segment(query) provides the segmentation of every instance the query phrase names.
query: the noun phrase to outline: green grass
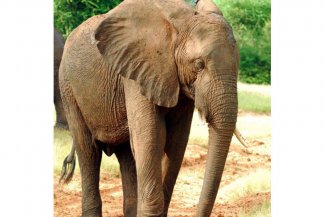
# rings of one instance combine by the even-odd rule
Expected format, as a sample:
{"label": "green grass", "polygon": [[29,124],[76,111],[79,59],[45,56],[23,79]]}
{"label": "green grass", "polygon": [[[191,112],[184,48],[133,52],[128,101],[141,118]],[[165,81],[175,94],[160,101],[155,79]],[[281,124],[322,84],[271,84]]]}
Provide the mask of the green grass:
{"label": "green grass", "polygon": [[238,102],[239,110],[241,111],[259,113],[271,113],[271,97],[257,92],[239,91],[238,96]]}
{"label": "green grass", "polygon": [[248,112],[250,112],[262,114],[270,114],[271,112],[271,86],[269,85],[264,85],[248,84],[240,82],[238,82],[238,95],[239,107],[239,111]]}
{"label": "green grass", "polygon": [[[62,165],[64,159],[70,152],[72,145],[72,138],[69,131],[61,129],[55,128],[54,129],[54,172],[55,174],[59,174],[61,173]],[[110,176],[115,177],[119,177],[120,175],[119,169],[119,165],[115,155],[108,157],[103,153],[101,165],[101,173],[108,173]],[[79,167],[77,164],[75,172],[80,173]]]}

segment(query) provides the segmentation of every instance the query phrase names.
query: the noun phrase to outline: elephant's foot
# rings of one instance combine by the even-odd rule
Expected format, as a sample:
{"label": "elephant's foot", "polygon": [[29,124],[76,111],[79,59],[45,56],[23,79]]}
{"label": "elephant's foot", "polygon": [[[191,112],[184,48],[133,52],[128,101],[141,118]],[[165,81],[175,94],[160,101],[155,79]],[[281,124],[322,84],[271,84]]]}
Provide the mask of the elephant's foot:
{"label": "elephant's foot", "polygon": [[124,209],[124,216],[127,217],[136,217],[137,215],[137,209],[136,205],[135,207],[133,206],[131,206]]}
{"label": "elephant's foot", "polygon": [[145,217],[160,217],[164,216],[163,205],[163,201],[155,200],[154,200],[149,203],[151,204],[142,204],[142,206],[138,206],[138,216]]}
{"label": "elephant's foot", "polygon": [[82,217],[102,217],[102,206],[100,205],[98,206],[93,208],[87,209],[88,210],[82,212]]}

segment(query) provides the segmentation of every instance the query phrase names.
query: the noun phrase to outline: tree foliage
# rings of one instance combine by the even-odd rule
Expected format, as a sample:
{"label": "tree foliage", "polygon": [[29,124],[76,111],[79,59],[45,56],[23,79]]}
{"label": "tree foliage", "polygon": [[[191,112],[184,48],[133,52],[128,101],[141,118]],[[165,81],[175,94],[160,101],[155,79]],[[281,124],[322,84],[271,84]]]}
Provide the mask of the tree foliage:
{"label": "tree foliage", "polygon": [[240,80],[247,83],[270,84],[271,78],[270,76],[271,68],[271,7],[270,0],[215,0],[215,1],[222,11],[225,17],[232,27],[239,47],[240,57],[240,71],[239,76]]}
{"label": "tree foliage", "polygon": [[84,21],[91,17],[95,15],[106,13],[111,9],[118,5],[122,0],[63,0],[54,0],[54,22],[55,26],[63,35],[66,38],[70,32]]}

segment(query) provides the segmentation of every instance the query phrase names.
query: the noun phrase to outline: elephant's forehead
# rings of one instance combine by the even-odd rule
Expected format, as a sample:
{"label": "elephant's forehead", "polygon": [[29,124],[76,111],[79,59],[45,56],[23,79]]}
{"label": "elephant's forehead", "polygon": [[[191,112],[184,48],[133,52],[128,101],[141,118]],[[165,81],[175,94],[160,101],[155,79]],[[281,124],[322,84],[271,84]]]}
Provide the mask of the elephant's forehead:
{"label": "elephant's forehead", "polygon": [[226,39],[220,40],[222,39],[217,39],[214,37],[207,37],[203,39],[205,40],[195,40],[195,37],[186,44],[186,50],[188,54],[189,54],[195,58],[199,58],[199,57],[211,59],[219,59],[223,57],[228,57],[230,53],[232,55],[234,52],[235,48],[234,43]]}
{"label": "elephant's forehead", "polygon": [[235,40],[230,26],[222,16],[212,14],[212,15],[201,17],[194,22],[190,33],[189,36],[192,40],[199,42],[197,45],[202,45],[200,46],[205,47],[214,43],[228,43],[235,44]]}

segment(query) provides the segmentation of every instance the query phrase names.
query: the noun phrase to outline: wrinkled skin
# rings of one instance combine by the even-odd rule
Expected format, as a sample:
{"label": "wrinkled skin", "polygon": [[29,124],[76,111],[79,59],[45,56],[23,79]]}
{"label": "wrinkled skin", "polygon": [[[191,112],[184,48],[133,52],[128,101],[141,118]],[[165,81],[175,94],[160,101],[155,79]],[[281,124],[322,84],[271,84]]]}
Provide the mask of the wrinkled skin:
{"label": "wrinkled skin", "polygon": [[54,101],[56,113],[56,122],[55,127],[60,127],[67,128],[67,121],[64,112],[59,86],[59,77],[58,79],[59,73],[59,67],[60,65],[63,52],[64,44],[64,40],[61,34],[54,28]]}
{"label": "wrinkled skin", "polygon": [[126,0],[108,13],[90,18],[73,31],[67,40],[60,69],[60,87],[65,111],[79,161],[82,179],[82,216],[101,216],[101,201],[99,189],[99,178],[100,164],[103,150],[108,156],[115,153],[119,161],[122,177],[124,200],[124,216],[166,216],[174,186],[188,141],[194,106],[199,110],[201,116],[209,123],[209,139],[208,156],[203,186],[196,216],[209,216],[212,210],[220,182],[230,143],[237,119],[237,87],[238,53],[231,28],[225,20],[220,11],[212,2],[201,0],[194,9],[181,0],[167,1]]}

